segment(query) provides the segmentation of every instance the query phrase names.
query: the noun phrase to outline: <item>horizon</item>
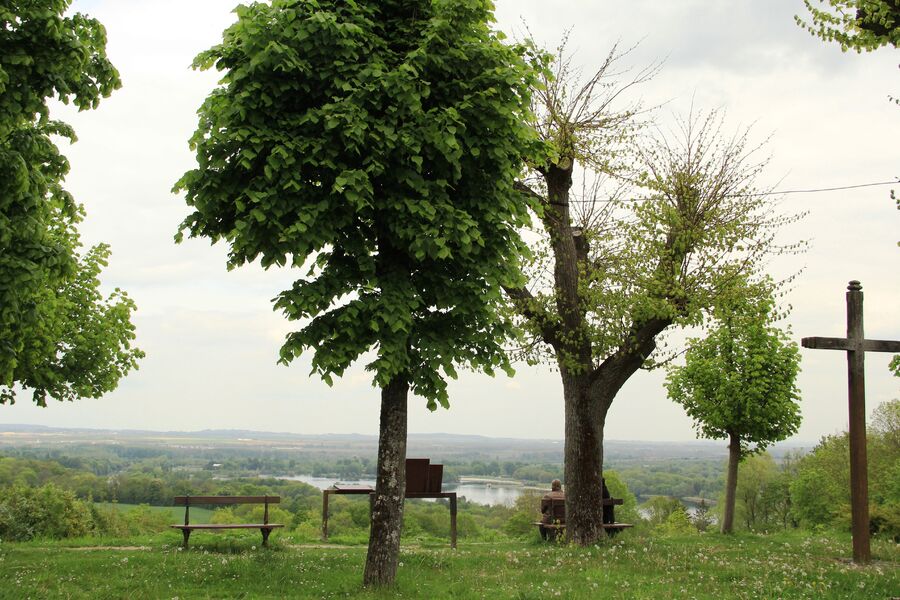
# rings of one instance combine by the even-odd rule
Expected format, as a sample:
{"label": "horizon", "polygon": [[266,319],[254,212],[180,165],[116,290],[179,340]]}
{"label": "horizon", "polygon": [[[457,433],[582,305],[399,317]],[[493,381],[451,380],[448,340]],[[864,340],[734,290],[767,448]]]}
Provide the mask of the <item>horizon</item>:
{"label": "horizon", "polygon": [[[351,432],[305,433],[300,432],[226,428],[183,430],[167,430],[123,428],[69,427],[22,423],[0,423],[0,435],[21,433],[10,428],[33,428],[39,430],[108,433],[133,433],[197,435],[207,433],[240,433],[259,434],[263,436],[290,436],[315,438],[322,437],[347,437],[370,438],[377,441],[378,434]],[[408,436],[424,437],[433,436],[472,438],[500,441],[504,440],[534,442],[564,443],[564,438],[540,438],[500,436],[434,431],[426,432],[408,432]],[[728,441],[719,439],[697,438],[686,440],[643,440],[607,438],[603,443],[664,444],[695,444],[720,446]],[[790,439],[774,443],[769,447],[782,446],[812,448],[820,441],[798,440]]]}

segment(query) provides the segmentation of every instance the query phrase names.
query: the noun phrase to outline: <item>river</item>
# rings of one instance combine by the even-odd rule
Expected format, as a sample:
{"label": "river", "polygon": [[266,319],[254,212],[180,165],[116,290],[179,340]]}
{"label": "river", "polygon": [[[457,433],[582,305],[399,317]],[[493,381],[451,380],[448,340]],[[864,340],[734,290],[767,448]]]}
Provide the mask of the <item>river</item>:
{"label": "river", "polygon": [[[476,483],[463,482],[458,484],[448,483],[443,485],[443,491],[455,491],[460,498],[464,497],[470,502],[491,506],[501,505],[506,506],[513,506],[517,498],[530,488],[519,485],[512,485],[495,482],[487,483],[482,482]],[[322,490],[338,482],[335,478],[300,475],[298,476],[280,476],[279,479],[301,481]],[[375,486],[375,481],[370,479],[340,481],[340,483],[350,485],[362,485]],[[682,500],[688,510],[689,515],[693,516],[696,512],[696,503]],[[643,516],[648,516],[649,512],[645,510],[640,510]],[[647,501],[647,498],[639,498],[639,502]]]}
{"label": "river", "polygon": [[[494,483],[489,484],[479,483],[447,483],[443,485],[443,491],[456,492],[458,497],[464,497],[470,502],[492,506],[498,505],[513,506],[516,500],[527,488],[516,485],[505,485]],[[322,490],[338,482],[335,478],[300,475],[298,476],[282,476],[278,479],[283,479],[303,482]],[[339,482],[350,485],[364,485],[375,486],[375,481],[370,479],[351,480]]]}

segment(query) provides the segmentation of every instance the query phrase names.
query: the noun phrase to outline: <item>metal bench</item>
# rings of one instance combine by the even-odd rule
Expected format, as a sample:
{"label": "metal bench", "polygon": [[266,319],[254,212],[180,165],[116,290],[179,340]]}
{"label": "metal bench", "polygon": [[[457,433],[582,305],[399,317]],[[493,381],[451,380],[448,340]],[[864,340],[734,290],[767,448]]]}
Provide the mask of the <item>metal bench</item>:
{"label": "metal bench", "polygon": [[[275,504],[280,503],[280,496],[175,496],[174,501],[174,506],[185,506],[185,513],[184,524],[174,524],[169,527],[182,530],[184,539],[183,546],[187,549],[191,532],[198,529],[218,530],[229,529],[259,529],[262,534],[262,545],[267,546],[269,535],[273,529],[284,527],[283,524],[269,523],[269,504]],[[263,523],[251,524],[191,524],[189,520],[190,516],[189,511],[191,506],[204,505],[232,505],[235,504],[265,504]]]}

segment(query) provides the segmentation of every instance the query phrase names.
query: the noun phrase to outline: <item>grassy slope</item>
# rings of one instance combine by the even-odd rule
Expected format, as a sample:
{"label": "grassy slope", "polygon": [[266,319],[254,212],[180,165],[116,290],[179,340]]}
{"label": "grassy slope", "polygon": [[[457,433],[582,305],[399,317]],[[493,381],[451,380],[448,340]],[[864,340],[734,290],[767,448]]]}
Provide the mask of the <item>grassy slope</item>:
{"label": "grassy slope", "polygon": [[198,532],[190,552],[177,549],[179,535],[170,533],[124,542],[145,547],[116,549],[88,547],[117,542],[85,540],[79,549],[78,542],[13,544],[0,542],[0,598],[269,598],[317,598],[340,597],[379,598],[544,598],[557,595],[563,598],[819,598],[864,599],[900,597],[900,551],[895,543],[875,544],[876,563],[863,568],[848,564],[849,538],[830,535],[809,537],[794,533],[765,536],[741,535],[725,537],[715,534],[677,538],[653,538],[631,535],[597,548],[581,549],[544,545],[537,542],[461,545],[455,553],[444,546],[404,546],[396,589],[378,594],[359,589],[366,549],[362,546],[294,546],[283,533],[270,550],[258,548],[258,537],[247,532],[223,535]]}

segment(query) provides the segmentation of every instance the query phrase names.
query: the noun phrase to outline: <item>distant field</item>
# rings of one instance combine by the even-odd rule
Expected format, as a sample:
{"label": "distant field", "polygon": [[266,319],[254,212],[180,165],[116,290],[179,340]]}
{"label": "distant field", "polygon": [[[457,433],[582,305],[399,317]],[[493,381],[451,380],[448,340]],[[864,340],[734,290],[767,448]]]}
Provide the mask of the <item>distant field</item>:
{"label": "distant field", "polygon": [[188,551],[179,550],[180,534],[174,532],[125,540],[75,540],[63,542],[0,543],[0,598],[176,598],[345,598],[388,599],[400,598],[507,599],[662,599],[755,600],[794,599],[887,600],[900,595],[900,551],[895,543],[876,541],[873,548],[874,563],[863,568],[849,563],[850,539],[845,535],[807,535],[794,532],[773,535],[709,534],[670,538],[625,534],[615,541],[591,548],[572,548],[534,541],[471,544],[461,543],[457,552],[440,545],[403,544],[396,587],[376,594],[360,588],[366,546],[295,545],[290,536],[276,531],[271,549],[260,548],[258,537],[244,534],[225,537],[206,536]]}
{"label": "distant field", "polygon": [[[171,517],[173,523],[183,522],[185,509],[182,507],[148,506],[149,510],[167,515]],[[190,512],[190,520],[194,523],[208,523],[214,510],[203,508],[199,508],[191,507]],[[109,508],[123,512],[127,512],[136,509],[139,505],[115,503],[94,503],[100,507]]]}

